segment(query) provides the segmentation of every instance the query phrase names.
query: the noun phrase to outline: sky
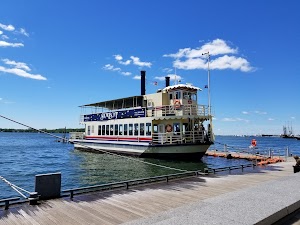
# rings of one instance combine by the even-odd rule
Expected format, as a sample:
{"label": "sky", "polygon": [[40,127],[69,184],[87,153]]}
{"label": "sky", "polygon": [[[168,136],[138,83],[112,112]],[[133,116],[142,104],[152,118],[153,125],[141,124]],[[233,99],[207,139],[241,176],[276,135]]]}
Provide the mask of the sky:
{"label": "sky", "polygon": [[[140,70],[146,70],[146,93],[152,93],[165,86],[164,77],[171,76],[171,84],[180,83],[190,83],[202,89],[198,96],[198,104],[208,104],[208,89],[204,88],[208,83],[207,58],[206,52],[210,52],[210,86],[212,110],[214,114],[214,133],[221,135],[281,134],[284,125],[292,127],[295,134],[300,134],[300,31],[299,27],[300,15],[300,2],[295,0],[275,1],[247,0],[243,1],[235,0],[222,1],[182,0],[173,1],[145,0],[113,0],[109,1],[95,0],[86,1],[80,0],[49,1],[21,0],[1,0],[0,7],[0,114],[38,129],[73,128],[83,127],[79,124],[80,105],[136,95],[140,95]],[[26,128],[7,120],[0,118],[0,128]]]}

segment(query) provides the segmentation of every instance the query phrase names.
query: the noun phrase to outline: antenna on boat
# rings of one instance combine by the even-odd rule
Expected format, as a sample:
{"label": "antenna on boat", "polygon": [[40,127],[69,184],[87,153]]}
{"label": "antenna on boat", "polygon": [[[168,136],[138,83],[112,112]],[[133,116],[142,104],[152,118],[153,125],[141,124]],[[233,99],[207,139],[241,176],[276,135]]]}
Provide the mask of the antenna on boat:
{"label": "antenna on boat", "polygon": [[175,79],[174,83],[175,85],[178,84],[177,81],[176,68],[177,67],[174,67],[175,73],[175,77],[174,81]]}
{"label": "antenna on boat", "polygon": [[210,66],[209,68],[210,60],[210,55],[209,51],[205,53],[202,53],[202,55],[207,55],[208,69],[208,86],[207,84],[208,88],[208,107],[209,115],[211,115],[211,106],[210,91]]}

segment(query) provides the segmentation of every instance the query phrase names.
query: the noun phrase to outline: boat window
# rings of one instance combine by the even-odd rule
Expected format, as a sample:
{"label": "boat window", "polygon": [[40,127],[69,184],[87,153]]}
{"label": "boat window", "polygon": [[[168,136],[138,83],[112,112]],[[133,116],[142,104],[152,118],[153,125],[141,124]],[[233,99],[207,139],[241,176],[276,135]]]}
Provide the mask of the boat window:
{"label": "boat window", "polygon": [[137,137],[138,133],[138,123],[135,123],[134,126],[134,135],[136,135]]}
{"label": "boat window", "polygon": [[109,125],[106,125],[106,135],[109,135]]}
{"label": "boat window", "polygon": [[123,135],[123,124],[119,124],[119,135]]}
{"label": "boat window", "polygon": [[174,134],[179,134],[180,132],[180,124],[178,123],[173,123],[173,128]]}
{"label": "boat window", "polygon": [[173,98],[173,93],[169,93],[169,99],[172,100]]}
{"label": "boat window", "polygon": [[114,131],[113,126],[114,125],[110,125],[110,135],[113,135],[114,132],[112,131]]}
{"label": "boat window", "polygon": [[183,123],[183,131],[182,129],[183,134],[187,133],[185,132],[188,131],[188,123]]}
{"label": "boat window", "polygon": [[176,95],[175,99],[181,99],[181,92],[180,91],[176,91]]}
{"label": "boat window", "polygon": [[98,135],[101,135],[101,125],[99,125],[98,128]]}
{"label": "boat window", "polygon": [[102,125],[102,134],[104,137],[105,133],[105,125]]}
{"label": "boat window", "polygon": [[94,133],[94,124],[92,127],[91,133]]}
{"label": "boat window", "polygon": [[118,124],[115,124],[115,135],[118,135]]}
{"label": "boat window", "polygon": [[145,132],[144,129],[144,123],[140,123],[140,136],[144,136]]}
{"label": "boat window", "polygon": [[151,136],[151,123],[146,123],[146,136]]}
{"label": "boat window", "polygon": [[154,124],[153,127],[153,133],[158,133],[158,125]]}
{"label": "boat window", "polygon": [[124,135],[128,135],[128,125],[126,124],[124,124]]}
{"label": "boat window", "polygon": [[91,129],[89,125],[87,131],[87,135],[90,135],[91,134],[91,130],[89,129]]}
{"label": "boat window", "polygon": [[195,101],[197,100],[197,96],[196,93],[192,93],[194,94],[191,94],[191,98],[194,102]]}
{"label": "boat window", "polygon": [[129,134],[130,136],[133,135],[133,124],[129,124]]}

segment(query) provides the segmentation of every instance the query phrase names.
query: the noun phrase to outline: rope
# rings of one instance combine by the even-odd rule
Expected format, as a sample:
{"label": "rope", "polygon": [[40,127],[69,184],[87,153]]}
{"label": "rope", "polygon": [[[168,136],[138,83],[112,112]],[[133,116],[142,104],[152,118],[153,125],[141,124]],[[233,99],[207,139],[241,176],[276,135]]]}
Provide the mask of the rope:
{"label": "rope", "polygon": [[29,194],[31,193],[27,191],[26,190],[19,187],[13,184],[4,178],[5,177],[0,176],[0,180],[1,179],[6,183],[13,189],[20,194],[23,198],[27,198],[23,193],[18,190],[20,190]]}
{"label": "rope", "polygon": [[[183,172],[188,172],[188,170],[185,170],[167,166],[157,164],[143,161],[133,157],[129,157],[110,152],[103,150],[93,148],[83,144],[78,143],[78,145],[79,145],[86,148],[96,150],[110,155],[115,156],[142,163],[149,165],[167,169]],[[0,114],[0,118],[1,117],[5,119],[18,124],[26,127],[37,131],[45,134],[56,138],[61,139],[66,142],[68,142],[70,141],[66,138],[61,137],[53,134],[51,134],[45,131],[31,127],[27,125],[14,120],[6,117]]]}

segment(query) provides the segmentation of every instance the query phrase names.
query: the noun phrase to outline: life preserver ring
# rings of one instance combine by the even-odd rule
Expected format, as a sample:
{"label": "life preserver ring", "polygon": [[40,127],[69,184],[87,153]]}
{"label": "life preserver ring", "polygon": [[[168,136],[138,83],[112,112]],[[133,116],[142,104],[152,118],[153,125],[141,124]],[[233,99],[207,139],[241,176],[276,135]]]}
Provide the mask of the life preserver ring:
{"label": "life preserver ring", "polygon": [[177,109],[181,107],[181,104],[179,100],[174,100],[174,107]]}
{"label": "life preserver ring", "polygon": [[166,132],[172,132],[172,130],[173,130],[171,125],[169,124],[168,124],[165,126]]}
{"label": "life preserver ring", "polygon": [[257,143],[258,142],[254,139],[252,139],[251,144],[252,146],[256,147]]}

